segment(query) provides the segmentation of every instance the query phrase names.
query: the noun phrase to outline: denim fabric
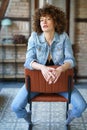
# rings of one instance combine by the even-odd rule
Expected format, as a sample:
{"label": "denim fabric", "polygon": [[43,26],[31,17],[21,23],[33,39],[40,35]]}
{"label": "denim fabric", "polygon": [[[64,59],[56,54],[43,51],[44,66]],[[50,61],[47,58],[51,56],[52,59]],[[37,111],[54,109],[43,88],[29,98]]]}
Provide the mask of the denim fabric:
{"label": "denim fabric", "polygon": [[[34,32],[31,34],[31,38],[30,36],[27,49],[26,58],[26,60],[24,66],[27,68],[32,69],[31,64],[33,61],[37,61],[37,62],[42,64],[45,65],[47,61],[49,53],[51,54],[53,62],[56,65],[61,65],[66,62],[68,62],[72,65],[70,66],[73,67],[75,66],[75,61],[73,55],[72,46],[69,39],[68,35],[64,32],[63,34],[59,35],[57,34],[59,33],[55,33],[54,38],[52,42],[51,46],[48,45],[46,41],[43,33],[40,35],[36,35],[38,34]],[[28,113],[25,108],[28,102],[28,93],[25,87],[25,83],[24,85],[19,92],[13,101],[12,106],[11,104],[12,109],[17,115],[18,116],[16,117],[23,118],[27,117]],[[72,93],[71,99],[71,103],[73,106],[72,111],[72,115],[73,115],[77,117],[81,116],[82,112],[84,111],[87,106],[87,105],[85,101],[77,89],[74,88],[73,92]],[[32,93],[31,96],[31,98],[39,94],[37,93]],[[67,98],[67,93],[59,93],[62,95]]]}
{"label": "denim fabric", "polygon": [[[26,110],[26,106],[28,102],[28,93],[25,86],[25,83],[23,87],[22,87],[13,101],[13,103],[11,105],[12,110],[15,112],[18,118],[23,118],[27,117],[28,112]],[[86,102],[83,98],[79,92],[75,87],[72,93],[71,99],[71,103],[73,107],[72,108],[72,115],[75,117],[80,117],[82,113],[86,108],[87,106]],[[39,94],[40,93],[31,93],[31,98],[32,98]],[[67,96],[67,93],[63,92],[65,93],[61,93],[59,94],[67,98],[68,94]]]}
{"label": "denim fabric", "polygon": [[[25,83],[22,88],[20,90],[17,95],[14,99],[11,105],[12,111],[14,111],[16,114],[18,118],[23,118],[27,117],[28,112],[26,110],[26,108],[25,108],[28,102],[28,91],[26,90]],[[38,94],[39,93],[31,93],[31,98],[32,98]]]}
{"label": "denim fabric", "polygon": [[43,33],[39,35],[38,36],[36,32],[33,32],[31,35],[31,36],[28,41],[28,44],[26,56],[26,60],[24,66],[27,68],[32,69],[31,64],[33,61],[37,61],[37,62],[42,64],[45,65],[48,58],[49,53],[51,54],[52,58],[53,61],[55,65],[61,65],[66,62],[67,62],[71,63],[71,67],[74,67],[75,65],[75,60],[73,56],[72,46],[70,40],[68,36],[65,32],[63,34],[59,35],[57,34],[59,33],[55,33],[51,46],[49,46],[45,39],[44,34],[45,33]]}

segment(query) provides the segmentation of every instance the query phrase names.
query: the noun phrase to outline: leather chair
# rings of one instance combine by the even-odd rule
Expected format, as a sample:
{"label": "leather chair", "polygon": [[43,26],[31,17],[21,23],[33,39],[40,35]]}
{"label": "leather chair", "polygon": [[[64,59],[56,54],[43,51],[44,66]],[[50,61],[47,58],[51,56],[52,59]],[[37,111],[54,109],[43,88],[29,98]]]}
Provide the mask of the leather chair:
{"label": "leather chair", "polygon": [[[74,83],[73,82],[73,69],[68,69],[68,70],[64,72],[63,71],[61,75],[55,84],[51,84],[49,85],[45,80],[42,74],[41,75],[41,71],[37,70],[30,70],[26,68],[25,71],[25,81],[26,87],[28,91],[28,99],[30,106],[29,108],[31,112],[32,110],[32,102],[65,102],[67,103],[66,108],[66,119],[68,115],[67,114],[69,107],[69,105],[71,101],[71,94]],[[68,92],[68,99],[64,98],[64,97],[57,94],[58,93],[60,92]],[[30,93],[32,92],[39,92],[40,94],[32,99],[30,97]],[[30,129],[28,130],[32,130],[32,121],[30,124]],[[59,66],[50,66],[55,68]],[[67,126],[67,129],[69,129],[69,126]]]}

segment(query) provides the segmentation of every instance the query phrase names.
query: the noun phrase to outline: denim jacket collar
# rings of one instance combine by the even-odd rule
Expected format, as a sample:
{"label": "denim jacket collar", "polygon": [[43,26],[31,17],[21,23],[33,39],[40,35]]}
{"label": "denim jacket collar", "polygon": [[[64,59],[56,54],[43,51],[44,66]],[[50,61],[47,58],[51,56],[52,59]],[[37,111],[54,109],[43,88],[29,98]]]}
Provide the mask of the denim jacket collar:
{"label": "denim jacket collar", "polygon": [[[40,43],[46,43],[45,36],[44,38],[44,33],[42,33],[42,34],[38,36]],[[54,42],[58,43],[60,40],[59,36],[57,32],[55,32],[54,37],[52,43]]]}

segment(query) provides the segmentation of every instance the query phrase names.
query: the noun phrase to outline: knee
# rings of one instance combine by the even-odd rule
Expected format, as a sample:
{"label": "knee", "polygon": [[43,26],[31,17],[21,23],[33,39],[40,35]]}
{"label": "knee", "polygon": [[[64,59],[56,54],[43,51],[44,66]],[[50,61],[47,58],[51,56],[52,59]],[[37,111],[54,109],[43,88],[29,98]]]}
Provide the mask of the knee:
{"label": "knee", "polygon": [[80,113],[84,112],[87,107],[87,104],[84,102],[81,106],[81,103],[78,108]]}
{"label": "knee", "polygon": [[19,106],[17,106],[13,101],[11,105],[11,110],[14,112],[18,112],[19,110]]}
{"label": "knee", "polygon": [[86,107],[87,109],[87,104],[85,102],[84,105],[82,107],[82,111],[85,111]]}

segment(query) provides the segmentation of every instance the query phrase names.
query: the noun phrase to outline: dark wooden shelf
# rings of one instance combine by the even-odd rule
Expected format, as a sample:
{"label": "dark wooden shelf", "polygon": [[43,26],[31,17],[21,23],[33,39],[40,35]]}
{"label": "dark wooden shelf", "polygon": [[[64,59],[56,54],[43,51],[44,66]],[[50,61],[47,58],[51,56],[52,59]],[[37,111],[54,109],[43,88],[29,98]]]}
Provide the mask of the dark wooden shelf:
{"label": "dark wooden shelf", "polygon": [[3,63],[1,62],[6,63],[16,63],[14,62],[20,63],[24,63],[25,61],[25,59],[0,59],[0,63]]}
{"label": "dark wooden shelf", "polygon": [[1,48],[3,45],[4,47],[7,46],[5,47],[9,46],[7,47],[18,46],[19,47],[20,46],[24,46],[24,47],[28,45],[26,43],[22,44],[18,44],[10,43],[6,43],[4,44],[0,43]]}
{"label": "dark wooden shelf", "polygon": [[24,67],[25,57],[27,46],[27,44],[26,43],[22,44],[7,43],[3,44],[0,43],[0,50],[3,50],[1,51],[0,60],[0,79],[5,79],[10,80],[14,79],[12,80],[17,79],[24,79]]}
{"label": "dark wooden shelf", "polygon": [[0,80],[1,78],[10,79],[17,78],[21,79],[25,77],[23,73],[22,75],[20,74],[14,75],[16,74],[11,75],[3,74],[5,75],[0,75]]}

